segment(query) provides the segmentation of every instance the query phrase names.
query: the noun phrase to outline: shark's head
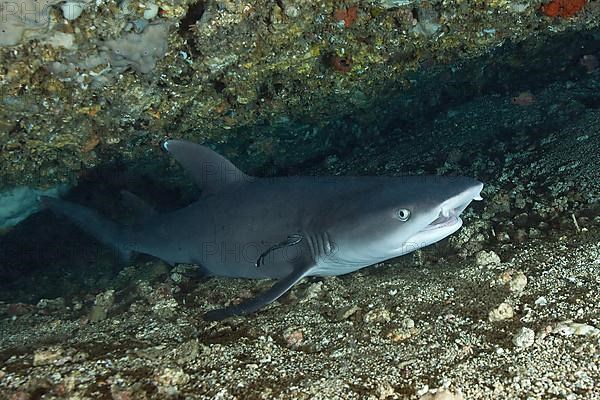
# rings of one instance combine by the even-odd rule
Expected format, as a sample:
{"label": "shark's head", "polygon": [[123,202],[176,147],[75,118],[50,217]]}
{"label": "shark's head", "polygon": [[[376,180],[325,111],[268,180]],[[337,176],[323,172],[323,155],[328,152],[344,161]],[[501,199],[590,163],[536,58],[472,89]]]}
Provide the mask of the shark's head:
{"label": "shark's head", "polygon": [[331,226],[329,233],[336,247],[334,257],[343,263],[356,263],[368,265],[405,254],[436,242],[452,234],[462,226],[461,213],[473,200],[481,200],[480,193],[484,185],[475,179],[464,177],[413,176],[386,179],[367,190],[358,191],[354,207],[344,207],[344,215],[337,215],[335,224]]}

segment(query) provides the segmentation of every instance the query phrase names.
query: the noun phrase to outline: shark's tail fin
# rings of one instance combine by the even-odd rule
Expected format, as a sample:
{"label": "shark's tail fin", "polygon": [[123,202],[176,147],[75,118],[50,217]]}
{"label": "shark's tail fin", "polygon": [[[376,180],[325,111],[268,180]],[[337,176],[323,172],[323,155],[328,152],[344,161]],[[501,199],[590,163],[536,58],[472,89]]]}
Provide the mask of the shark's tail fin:
{"label": "shark's tail fin", "polygon": [[96,211],[78,204],[47,196],[40,196],[39,201],[46,207],[50,209],[56,214],[65,216],[83,230],[96,238],[100,241],[116,249],[123,260],[130,260],[132,251],[128,243],[128,229],[124,226],[118,224],[103,216]]}

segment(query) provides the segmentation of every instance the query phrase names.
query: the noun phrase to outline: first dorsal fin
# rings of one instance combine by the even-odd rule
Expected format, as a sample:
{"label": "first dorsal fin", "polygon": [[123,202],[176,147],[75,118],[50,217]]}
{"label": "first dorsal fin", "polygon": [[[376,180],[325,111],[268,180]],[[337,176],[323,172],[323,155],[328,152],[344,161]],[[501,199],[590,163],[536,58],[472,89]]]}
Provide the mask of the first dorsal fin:
{"label": "first dorsal fin", "polygon": [[177,161],[189,172],[201,190],[203,196],[212,195],[231,185],[252,180],[250,176],[246,175],[228,160],[207,147],[197,144],[181,140],[168,140],[163,143],[163,147],[174,156]]}

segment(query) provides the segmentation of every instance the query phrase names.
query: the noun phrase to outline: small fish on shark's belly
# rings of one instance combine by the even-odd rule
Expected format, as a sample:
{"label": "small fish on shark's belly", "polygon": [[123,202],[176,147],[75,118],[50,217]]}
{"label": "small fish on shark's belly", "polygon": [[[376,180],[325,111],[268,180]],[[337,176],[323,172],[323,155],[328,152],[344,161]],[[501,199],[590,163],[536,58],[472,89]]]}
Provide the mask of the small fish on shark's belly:
{"label": "small fish on shark's belly", "polygon": [[211,276],[279,279],[270,289],[240,304],[207,312],[204,317],[209,320],[218,320],[231,316],[252,313],[277,299],[305,276],[342,275],[408,253],[443,239],[460,228],[462,224],[460,213],[474,200],[481,200],[482,182],[467,177],[415,176],[391,177],[302,177],[259,178],[246,175],[226,159],[205,146],[179,140],[168,140],[162,145],[192,176],[202,191],[202,197],[188,206],[170,213],[158,214],[133,194],[127,194],[148,217],[132,226],[120,225],[81,205],[50,197],[41,197],[41,202],[58,214],[64,215],[84,230],[115,249],[126,258],[135,252],[152,255],[171,263],[197,263]]}

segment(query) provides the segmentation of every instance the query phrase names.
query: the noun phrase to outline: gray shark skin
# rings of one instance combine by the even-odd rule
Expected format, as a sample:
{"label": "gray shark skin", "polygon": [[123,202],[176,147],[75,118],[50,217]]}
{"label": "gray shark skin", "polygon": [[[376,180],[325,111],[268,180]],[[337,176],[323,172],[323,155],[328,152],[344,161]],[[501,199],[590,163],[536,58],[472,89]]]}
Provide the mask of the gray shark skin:
{"label": "gray shark skin", "polygon": [[257,178],[246,175],[226,159],[204,146],[179,140],[167,140],[163,145],[191,175],[202,190],[202,198],[186,207],[166,214],[156,214],[140,200],[129,194],[147,215],[145,219],[131,226],[120,225],[81,205],[48,197],[41,198],[42,203],[57,213],[65,216],[101,241],[114,247],[125,256],[137,252],[153,255],[170,263],[191,263],[200,265],[208,275],[226,277],[279,279],[270,289],[241,304],[207,312],[203,317],[208,320],[218,320],[232,316],[252,313],[277,299],[305,276],[341,275],[405,254],[438,241],[457,231],[463,225],[459,214],[474,200],[481,200],[482,182],[467,177],[413,176],[393,177],[303,177]]}

